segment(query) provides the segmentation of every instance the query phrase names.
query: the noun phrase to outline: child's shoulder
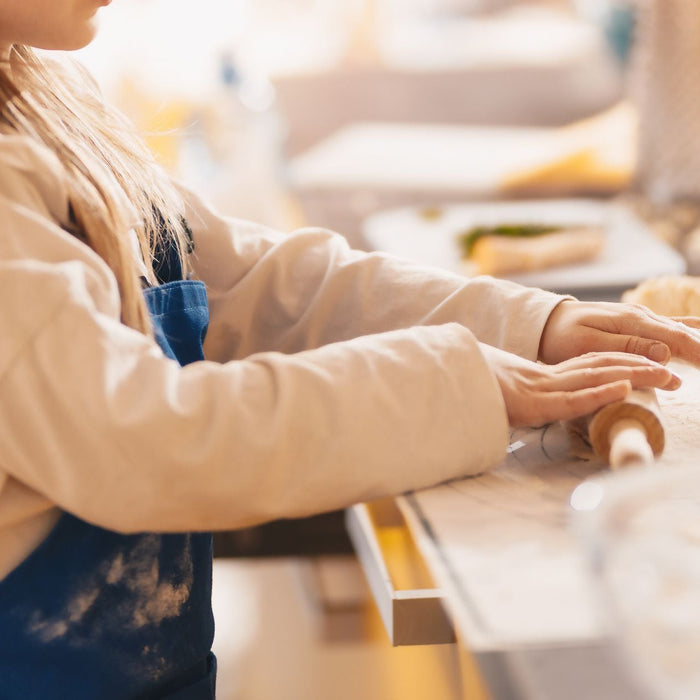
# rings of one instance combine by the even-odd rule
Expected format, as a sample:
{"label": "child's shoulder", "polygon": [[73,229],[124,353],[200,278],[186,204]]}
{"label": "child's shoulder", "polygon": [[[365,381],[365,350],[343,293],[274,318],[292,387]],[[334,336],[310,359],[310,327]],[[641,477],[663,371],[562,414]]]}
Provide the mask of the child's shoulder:
{"label": "child's shoulder", "polygon": [[0,133],[0,196],[7,202],[46,209],[56,218],[61,219],[67,206],[68,197],[63,176],[63,169],[57,156],[46,146],[25,135]]}
{"label": "child's shoulder", "polygon": [[57,156],[45,145],[26,135],[0,132],[0,175],[24,175],[38,181],[47,176],[54,178],[60,178],[62,168]]}

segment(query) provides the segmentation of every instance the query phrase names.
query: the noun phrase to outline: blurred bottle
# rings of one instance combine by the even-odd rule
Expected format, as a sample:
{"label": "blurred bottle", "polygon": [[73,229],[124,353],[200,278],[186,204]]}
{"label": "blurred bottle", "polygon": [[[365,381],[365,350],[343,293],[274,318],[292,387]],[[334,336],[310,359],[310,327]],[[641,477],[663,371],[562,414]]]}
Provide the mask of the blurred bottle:
{"label": "blurred bottle", "polygon": [[220,214],[251,220],[277,228],[287,228],[287,196],[284,185],[283,154],[284,128],[277,108],[274,86],[267,79],[254,79],[241,73],[232,55],[224,54],[220,58],[218,87],[212,99],[194,106],[190,120],[181,143],[178,170],[181,178],[208,198]]}
{"label": "blurred bottle", "polygon": [[642,190],[653,203],[666,204],[680,200],[700,200],[700,93],[698,89],[697,68],[700,63],[700,2],[696,0],[636,0],[636,21],[632,65],[630,93],[640,113],[639,170],[639,183]]}

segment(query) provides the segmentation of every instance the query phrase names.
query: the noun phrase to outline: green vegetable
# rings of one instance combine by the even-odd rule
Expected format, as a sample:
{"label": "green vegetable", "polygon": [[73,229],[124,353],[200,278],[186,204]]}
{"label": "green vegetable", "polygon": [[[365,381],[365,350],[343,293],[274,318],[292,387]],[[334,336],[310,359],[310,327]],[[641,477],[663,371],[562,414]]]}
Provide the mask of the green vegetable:
{"label": "green vegetable", "polygon": [[461,250],[464,257],[470,257],[473,251],[474,246],[479,239],[485,236],[497,235],[509,237],[531,237],[555,232],[563,230],[566,227],[558,226],[553,226],[522,224],[510,224],[491,227],[484,226],[474,227],[462,233],[458,234],[458,241]]}

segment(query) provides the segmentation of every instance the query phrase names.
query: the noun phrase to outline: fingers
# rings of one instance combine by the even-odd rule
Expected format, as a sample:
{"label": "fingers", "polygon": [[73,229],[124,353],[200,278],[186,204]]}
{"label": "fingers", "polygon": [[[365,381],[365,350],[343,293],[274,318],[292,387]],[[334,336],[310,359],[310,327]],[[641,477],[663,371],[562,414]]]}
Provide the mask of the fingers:
{"label": "fingers", "polygon": [[550,416],[549,420],[569,420],[593,413],[606,405],[624,399],[630,392],[630,383],[624,380],[600,386],[590,387],[573,392],[556,392],[543,395],[540,409],[545,416]]}
{"label": "fingers", "polygon": [[700,364],[700,335],[694,332],[696,328],[700,330],[700,317],[683,317],[675,319],[658,315],[643,307],[632,307],[629,314],[621,325],[619,334],[615,334],[605,349],[635,353],[658,362],[667,362],[672,355],[696,364]]}
{"label": "fingers", "polygon": [[[660,341],[587,327],[588,341],[595,340],[590,346],[609,350],[580,355],[556,364],[534,363],[494,349],[489,350],[489,363],[499,383],[511,425],[519,427],[538,425],[556,420],[568,420],[592,413],[609,403],[623,399],[632,388],[653,388],[671,390],[681,387],[681,379],[666,367],[650,358],[669,359],[669,347]],[[666,326],[686,337],[696,331],[683,331],[678,323],[668,320]],[[662,353],[652,352],[654,345],[661,345]],[[700,342],[696,344],[700,360]]]}
{"label": "fingers", "polygon": [[700,329],[700,317],[692,316],[686,316],[684,317],[671,317],[671,320],[684,325],[690,328],[695,329]]}
{"label": "fingers", "polygon": [[595,346],[599,351],[607,352],[626,353],[645,357],[655,362],[665,364],[675,355],[680,357],[691,355],[696,357],[696,361],[700,363],[700,342],[691,338],[686,331],[665,327],[660,330],[650,323],[648,329],[639,328],[639,334],[634,335],[614,334],[601,331],[597,332],[594,340]]}
{"label": "fingers", "polygon": [[656,362],[666,363],[672,355],[700,365],[700,335],[696,331],[700,326],[700,317],[684,317],[676,319],[659,315],[642,306],[618,304],[590,304],[577,322],[590,332],[585,336],[584,345],[591,349],[602,351],[627,352],[644,356]]}
{"label": "fingers", "polygon": [[667,345],[672,355],[695,364],[700,364],[700,335],[695,331],[700,329],[700,317],[693,316],[677,317],[667,317],[656,314],[645,308],[645,314],[649,319],[649,323],[644,323],[636,335],[662,342]]}
{"label": "fingers", "polygon": [[660,365],[644,356],[622,352],[609,351],[607,352],[592,352],[569,359],[558,364],[550,366],[554,372],[562,372],[569,371],[573,369],[587,369],[601,367],[619,366],[622,367],[646,367],[650,366],[657,367]]}
{"label": "fingers", "polygon": [[643,357],[619,352],[609,353],[593,353],[568,360],[557,365],[538,365],[536,370],[532,368],[513,368],[520,380],[509,383],[509,392],[504,393],[511,423],[515,426],[533,426],[556,420],[568,420],[593,413],[609,403],[623,399],[632,388],[652,388],[674,390],[680,387],[681,379],[666,367]]}
{"label": "fingers", "polygon": [[535,426],[559,420],[566,421],[593,413],[608,404],[624,399],[629,393],[631,387],[629,382],[625,380],[570,392],[544,392],[531,399],[529,414],[514,423],[512,418],[510,423],[515,427]]}
{"label": "fingers", "polygon": [[567,300],[558,305],[550,315],[541,337],[538,357],[547,363],[553,364],[592,350],[608,352],[624,352],[636,354],[664,364],[673,356],[700,366],[700,317],[680,317],[675,319],[659,315],[642,306],[601,302],[578,302]]}
{"label": "fingers", "polygon": [[646,362],[635,365],[631,364],[580,368],[574,368],[558,372],[545,380],[542,384],[555,391],[576,391],[625,380],[629,381],[633,388],[640,388],[645,387],[672,390],[678,389],[681,385],[681,379],[665,367],[661,365]]}

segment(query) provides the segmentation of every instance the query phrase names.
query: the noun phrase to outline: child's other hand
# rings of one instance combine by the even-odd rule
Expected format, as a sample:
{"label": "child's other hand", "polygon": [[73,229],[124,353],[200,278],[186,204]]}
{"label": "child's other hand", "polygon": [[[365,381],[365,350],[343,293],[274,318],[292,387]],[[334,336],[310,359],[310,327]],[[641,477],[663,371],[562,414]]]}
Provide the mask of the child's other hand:
{"label": "child's other hand", "polygon": [[640,356],[623,353],[592,353],[551,365],[532,362],[493,347],[482,345],[483,352],[498,381],[505,403],[509,422],[512,427],[538,426],[557,420],[568,420],[592,413],[607,404],[625,398],[631,388],[651,387],[672,390],[680,387],[681,379],[664,366]]}
{"label": "child's other hand", "polygon": [[657,315],[645,307],[627,304],[600,302],[582,302],[567,300],[559,304],[551,314],[545,326],[540,343],[539,359],[548,364],[554,364],[590,352],[621,352],[641,355],[658,362],[665,363],[673,356],[700,366],[700,332],[694,329],[700,328],[700,318],[674,319]]}

